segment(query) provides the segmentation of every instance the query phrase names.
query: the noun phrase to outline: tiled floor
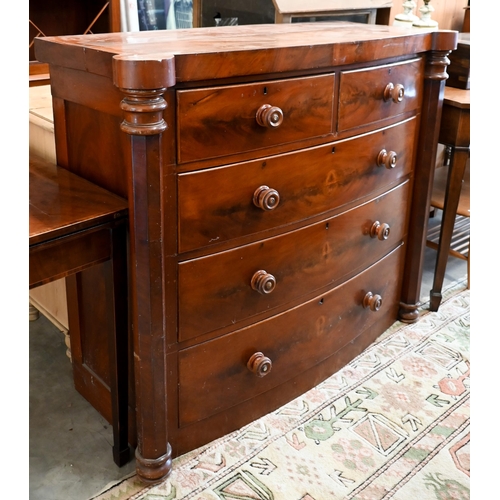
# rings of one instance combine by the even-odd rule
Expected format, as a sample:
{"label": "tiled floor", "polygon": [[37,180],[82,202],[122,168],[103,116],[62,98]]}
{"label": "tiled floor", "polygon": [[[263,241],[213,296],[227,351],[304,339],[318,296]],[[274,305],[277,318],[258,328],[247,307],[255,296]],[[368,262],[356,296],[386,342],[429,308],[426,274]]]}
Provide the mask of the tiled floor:
{"label": "tiled floor", "polygon": [[[29,500],[86,500],[100,491],[110,482],[114,482],[135,470],[134,461],[119,469],[112,460],[112,431],[110,425],[73,388],[71,364],[66,354],[64,335],[41,315],[38,320],[30,322],[29,332],[30,338],[29,352],[30,382],[30,429]],[[445,285],[467,275],[466,261],[450,257],[445,278]],[[435,255],[433,250],[427,249],[422,288],[422,297],[428,296],[432,283]]]}

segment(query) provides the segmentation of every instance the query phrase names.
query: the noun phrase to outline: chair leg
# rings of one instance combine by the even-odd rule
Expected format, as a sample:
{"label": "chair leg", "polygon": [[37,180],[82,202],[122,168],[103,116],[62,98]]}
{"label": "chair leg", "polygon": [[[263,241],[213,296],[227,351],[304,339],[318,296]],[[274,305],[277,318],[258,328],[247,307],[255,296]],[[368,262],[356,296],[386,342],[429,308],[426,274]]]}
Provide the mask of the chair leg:
{"label": "chair leg", "polygon": [[467,261],[467,289],[470,289],[470,240],[469,242],[468,254]]}
{"label": "chair leg", "polygon": [[454,226],[467,160],[469,156],[469,148],[453,148],[451,158],[448,175],[439,242],[434,277],[433,287],[430,293],[430,311],[438,311],[442,298],[442,289]]}

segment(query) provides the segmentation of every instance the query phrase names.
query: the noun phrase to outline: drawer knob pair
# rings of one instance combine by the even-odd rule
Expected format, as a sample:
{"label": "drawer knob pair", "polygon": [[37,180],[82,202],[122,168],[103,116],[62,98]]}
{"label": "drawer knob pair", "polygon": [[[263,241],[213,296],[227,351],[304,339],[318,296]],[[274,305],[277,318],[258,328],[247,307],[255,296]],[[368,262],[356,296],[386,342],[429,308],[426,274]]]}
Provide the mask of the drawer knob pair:
{"label": "drawer knob pair", "polygon": [[383,240],[387,240],[389,236],[390,232],[390,227],[388,223],[380,223],[379,221],[375,221],[372,225],[370,231],[370,236],[373,238],[377,238],[382,241]]}
{"label": "drawer knob pair", "polygon": [[365,296],[363,300],[363,306],[364,308],[368,308],[372,311],[376,312],[377,311],[381,308],[382,304],[382,298],[381,296],[377,294],[373,294],[372,292],[368,292]]}
{"label": "drawer knob pair", "polygon": [[257,110],[256,115],[256,119],[258,124],[263,127],[268,128],[275,128],[279,127],[282,123],[284,118],[283,111],[279,107],[268,104],[264,104]]}
{"label": "drawer knob pair", "polygon": [[404,87],[402,84],[398,84],[394,85],[393,83],[388,83],[384,90],[384,101],[388,101],[391,100],[395,103],[402,102],[404,95]]}
{"label": "drawer knob pair", "polygon": [[262,352],[255,352],[250,358],[247,363],[248,369],[258,377],[263,377],[267,375],[271,371],[272,367],[272,362],[268,357],[264,356]]}
{"label": "drawer knob pair", "polygon": [[258,188],[254,193],[253,199],[253,203],[258,207],[266,211],[274,210],[278,205],[280,201],[280,196],[278,191],[267,186],[263,185]]}
{"label": "drawer knob pair", "polygon": [[270,294],[274,290],[276,286],[276,278],[272,274],[268,273],[264,270],[258,270],[253,276],[251,280],[251,285],[253,289],[264,295]]}
{"label": "drawer knob pair", "polygon": [[377,165],[381,167],[381,166],[385,166],[388,169],[394,168],[396,166],[397,162],[397,153],[394,151],[389,151],[389,153],[386,149],[382,149],[379,153],[377,159]]}

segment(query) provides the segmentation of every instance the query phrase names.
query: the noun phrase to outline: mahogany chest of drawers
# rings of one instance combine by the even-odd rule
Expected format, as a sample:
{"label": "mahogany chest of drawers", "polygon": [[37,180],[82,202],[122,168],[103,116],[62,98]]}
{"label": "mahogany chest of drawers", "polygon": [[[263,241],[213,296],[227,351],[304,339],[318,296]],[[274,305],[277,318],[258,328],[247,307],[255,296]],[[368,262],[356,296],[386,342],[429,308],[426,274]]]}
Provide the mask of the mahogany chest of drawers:
{"label": "mahogany chest of drawers", "polygon": [[[145,481],[159,481],[170,472],[172,458],[239,427],[293,399],[345,365],[397,319],[417,320],[427,213],[448,54],[456,45],[456,32],[414,31],[382,26],[341,23],[307,23],[45,38],[36,40],[37,59],[50,64],[58,163],[128,199],[130,222],[130,294],[132,317],[137,474]],[[80,291],[92,295],[91,283]]]}

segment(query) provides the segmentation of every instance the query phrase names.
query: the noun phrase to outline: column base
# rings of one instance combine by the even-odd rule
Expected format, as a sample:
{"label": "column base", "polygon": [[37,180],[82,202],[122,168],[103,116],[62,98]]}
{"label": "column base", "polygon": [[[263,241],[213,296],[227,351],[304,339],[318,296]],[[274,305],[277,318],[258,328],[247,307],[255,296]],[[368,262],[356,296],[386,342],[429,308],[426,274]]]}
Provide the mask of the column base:
{"label": "column base", "polygon": [[137,448],[135,454],[136,462],[136,472],[139,478],[143,483],[150,484],[156,484],[161,482],[168,477],[172,469],[172,449],[169,443],[167,449],[167,453],[160,457],[155,459],[147,459],[141,456]]}
{"label": "column base", "polygon": [[419,313],[418,308],[420,307],[420,303],[414,304],[407,304],[400,302],[399,312],[398,313],[398,317],[401,322],[408,323],[415,323],[419,318]]}

